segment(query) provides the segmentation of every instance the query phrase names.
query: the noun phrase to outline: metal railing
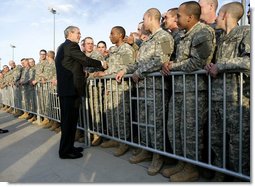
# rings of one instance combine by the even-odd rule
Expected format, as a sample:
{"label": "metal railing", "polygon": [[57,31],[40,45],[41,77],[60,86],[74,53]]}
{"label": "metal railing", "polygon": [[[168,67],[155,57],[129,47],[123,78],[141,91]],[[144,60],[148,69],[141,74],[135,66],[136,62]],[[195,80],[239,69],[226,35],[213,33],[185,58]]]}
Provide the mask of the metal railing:
{"label": "metal railing", "polygon": [[[228,174],[245,180],[250,181],[250,119],[249,97],[244,93],[244,83],[243,72],[231,72],[223,74],[223,101],[214,101],[212,97],[212,78],[206,75],[204,70],[191,73],[173,72],[168,77],[164,77],[159,73],[152,73],[147,75],[145,79],[136,84],[132,82],[131,75],[126,75],[121,83],[116,82],[115,78],[111,76],[101,78],[87,79],[86,98],[82,98],[79,121],[76,127],[85,131],[85,145],[90,147],[90,133],[94,133],[106,138],[137,147],[169,157],[194,164],[199,166]],[[34,90],[34,97],[28,96],[35,100],[30,107],[20,105],[19,101],[15,100],[15,94],[22,87],[17,87],[11,86],[1,89],[2,103],[6,105],[36,114],[37,116],[46,117],[53,120],[60,121],[60,114],[59,101],[56,93],[56,89],[49,83],[44,84],[38,83]],[[237,100],[229,102],[226,83],[228,74],[232,74],[238,77],[237,88]],[[220,137],[214,137],[215,131],[213,122],[215,122],[215,106],[223,106],[219,108],[223,115],[220,124],[223,129],[218,129]],[[234,109],[238,113],[233,116],[238,116],[238,127],[234,126],[228,121],[232,114],[226,113]],[[214,143],[215,139],[223,140],[221,146],[215,146],[219,149],[215,154]],[[26,91],[20,92],[23,98],[27,98]],[[221,161],[216,165],[216,154]],[[231,132],[232,128],[238,128],[238,130]],[[32,103],[25,99],[25,103]],[[177,86],[181,82],[182,87]],[[231,141],[237,138],[237,142]]]}

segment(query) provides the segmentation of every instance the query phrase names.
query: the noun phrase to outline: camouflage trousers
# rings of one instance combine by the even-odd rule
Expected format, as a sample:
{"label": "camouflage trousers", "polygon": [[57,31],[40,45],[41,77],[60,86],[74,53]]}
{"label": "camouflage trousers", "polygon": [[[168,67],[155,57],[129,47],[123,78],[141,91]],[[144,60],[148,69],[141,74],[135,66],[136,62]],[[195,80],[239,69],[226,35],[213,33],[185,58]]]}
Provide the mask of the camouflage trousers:
{"label": "camouflage trousers", "polygon": [[21,87],[13,86],[14,94],[14,105],[15,107],[19,108],[23,107],[21,105],[22,100],[21,91]]}
{"label": "camouflage trousers", "polygon": [[[207,92],[201,90],[198,94],[197,107],[196,105],[195,92],[187,92],[186,96],[184,101],[183,92],[176,92],[171,98],[169,103],[168,114],[167,128],[169,140],[173,150],[173,153],[180,156],[185,156],[191,159],[196,159],[196,155],[199,160],[203,159],[202,158],[203,140],[203,126],[207,118]],[[197,115],[196,117],[196,106],[197,108]]]}
{"label": "camouflage trousers", "polygon": [[[226,111],[224,112],[223,107],[223,101],[212,101],[211,128],[212,145],[212,149],[215,154],[214,164],[219,167],[223,167],[223,148],[224,150],[223,144],[224,140],[223,139],[224,132],[223,131],[223,122],[224,118],[223,117],[225,112],[226,120],[226,151],[225,149],[226,155],[226,167],[238,173],[239,169],[239,160],[242,160],[241,168],[241,172],[246,175],[250,175],[250,114],[249,99],[243,96],[242,113],[242,119],[241,123],[242,127],[240,132],[240,106],[237,101],[226,101]],[[240,133],[242,138],[241,141],[242,145],[242,149],[241,151],[239,145],[240,141]],[[241,154],[241,158],[239,158],[239,150]]]}
{"label": "camouflage trousers", "polygon": [[92,127],[90,128],[94,131],[100,132],[101,134],[103,127],[102,128],[103,122],[103,102],[102,98],[103,92],[102,84],[103,83],[91,80],[90,80],[88,84],[89,103],[89,107],[90,109],[89,114],[90,112],[90,119]]}
{"label": "camouflage trousers", "polygon": [[[138,123],[138,132],[140,132],[141,140],[140,140],[142,145],[147,146],[154,148],[158,150],[162,150],[163,148],[163,137],[164,137],[163,133],[164,129],[163,124],[163,107],[165,107],[163,101],[162,94],[162,89],[156,89],[148,88],[147,87],[146,92],[144,88],[140,87],[138,91],[137,115]],[[167,99],[165,99],[164,103],[167,103]]]}
{"label": "camouflage trousers", "polygon": [[105,104],[106,118],[107,134],[110,134],[115,137],[125,140],[129,138],[130,136],[130,130],[131,126],[130,119],[130,99],[127,85],[124,89],[119,85],[115,84],[115,81],[110,81],[115,85],[110,89],[107,85],[104,102]]}

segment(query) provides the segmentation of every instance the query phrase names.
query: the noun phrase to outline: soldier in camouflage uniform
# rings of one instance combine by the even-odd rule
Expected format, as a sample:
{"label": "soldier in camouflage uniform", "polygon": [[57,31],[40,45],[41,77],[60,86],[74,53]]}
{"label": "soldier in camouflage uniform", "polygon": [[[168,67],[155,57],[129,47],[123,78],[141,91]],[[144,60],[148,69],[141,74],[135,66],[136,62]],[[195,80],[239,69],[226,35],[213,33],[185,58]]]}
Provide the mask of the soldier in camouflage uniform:
{"label": "soldier in camouflage uniform", "polygon": [[[35,60],[32,58],[28,58],[29,66],[30,68],[29,69],[30,85],[30,92],[28,96],[30,99],[30,105],[29,107],[31,112],[32,112],[36,113],[37,111],[36,105],[35,88],[32,83],[32,80],[36,79],[35,78]],[[36,120],[36,115],[34,114],[30,114],[30,116],[31,117],[27,118],[29,122],[32,122]]]}
{"label": "soldier in camouflage uniform", "polygon": [[[100,109],[100,105],[99,96],[101,96],[100,89],[101,91],[103,90],[102,83],[101,81],[88,79],[87,78],[88,96],[90,111],[89,110],[92,123],[92,130],[95,131],[102,133],[102,127],[101,129],[102,122],[100,118],[102,112]],[[83,52],[89,57],[100,61],[104,61],[105,59],[103,55],[99,51],[95,50],[94,49],[94,43],[93,38],[89,37],[85,37],[82,41]],[[94,72],[102,71],[105,69],[101,68],[89,67],[84,67],[84,71],[87,77],[93,77]],[[99,145],[101,142],[101,137],[93,132],[93,139],[91,143],[94,146]],[[84,137],[80,134],[84,134],[80,132],[78,132],[80,136],[79,137],[78,141],[80,142],[84,142]],[[78,130],[76,131],[82,131],[80,130],[76,129]]]}
{"label": "soldier in camouflage uniform", "polygon": [[[36,64],[35,69],[35,78],[32,82],[32,83],[35,87],[39,81],[41,83],[44,70],[45,65],[48,63],[46,59],[47,51],[45,49],[41,49],[39,55],[40,53],[40,59],[38,64]],[[38,102],[39,106],[37,106],[37,109],[39,109],[40,114],[44,114],[45,110],[45,103],[43,95],[43,90],[47,88],[45,87],[47,86],[40,84],[40,88],[38,85],[37,90],[37,95],[39,103]],[[50,121],[45,117],[43,121],[42,122],[40,118],[33,122],[33,124],[37,124],[40,125],[45,119],[45,123],[46,122]]]}
{"label": "soldier in camouflage uniform", "polygon": [[[174,81],[172,86],[174,91],[174,97],[170,97],[168,119],[167,125],[169,140],[173,149],[173,153],[177,155],[186,157],[195,160],[201,160],[201,153],[203,146],[203,125],[205,124],[207,107],[207,87],[205,75],[197,75],[197,88],[195,85],[195,75],[185,75],[185,83],[183,83],[183,76],[178,75],[173,77]],[[177,44],[176,55],[176,60],[165,63],[162,68],[162,72],[166,75],[171,71],[177,71],[190,72],[203,69],[206,64],[211,62],[216,43],[214,30],[209,26],[200,22],[199,19],[201,12],[200,6],[197,2],[192,1],[181,4],[178,10],[177,22],[180,29],[185,29],[184,35],[176,39]],[[195,165],[179,161],[175,167],[167,168],[170,177],[170,181],[193,181],[199,179],[199,173]],[[198,92],[197,105],[196,104],[195,89]],[[198,123],[196,129],[196,118]],[[196,114],[196,107],[198,111]],[[198,152],[195,151],[197,147]],[[198,141],[196,143],[196,137]]]}
{"label": "soldier in camouflage uniform", "polygon": [[[142,43],[137,56],[135,65],[127,67],[118,73],[116,78],[119,82],[125,73],[133,73],[132,78],[136,84],[139,93],[138,97],[147,99],[147,102],[139,100],[139,110],[140,112],[137,117],[139,121],[138,127],[141,133],[141,144],[145,146],[147,145],[158,150],[163,150],[163,106],[162,93],[166,89],[162,87],[162,77],[155,77],[155,84],[153,84],[153,77],[147,77],[145,83],[144,79],[147,73],[155,72],[160,70],[163,63],[170,60],[171,55],[173,51],[174,45],[173,37],[167,32],[160,28],[160,20],[161,16],[160,12],[155,7],[146,11],[143,18],[144,20],[144,29],[150,31],[151,34],[148,40]],[[148,169],[148,174],[153,175],[157,174],[163,165],[163,157],[157,153],[153,153],[153,159],[149,168]],[[151,158],[151,153],[143,149],[139,154],[130,158],[129,161],[132,163],[138,163],[150,158]],[[152,100],[155,96],[155,101]],[[155,111],[154,108],[154,101],[155,103]],[[154,115],[156,117],[154,120]],[[147,106],[144,104],[147,103]],[[156,132],[153,130],[156,129]]]}
{"label": "soldier in camouflage uniform", "polygon": [[[10,71],[9,67],[6,65],[4,65],[2,71],[3,75],[4,75],[1,87],[3,90],[4,95],[7,96],[5,95],[10,95],[9,92],[8,88],[9,82],[8,82]],[[10,107],[10,103],[8,103],[9,101],[5,98],[3,98],[4,105],[5,105],[2,109],[3,111],[7,111]]]}
{"label": "soldier in camouflage uniform", "polygon": [[22,71],[21,76],[18,83],[21,90],[22,104],[22,109],[24,109],[25,113],[18,118],[22,119],[26,119],[29,118],[29,114],[31,103],[31,92],[32,88],[31,83],[32,78],[31,75],[29,63],[28,59],[25,59],[25,58],[21,60],[24,65]]}
{"label": "soldier in camouflage uniform", "polygon": [[[128,140],[130,137],[130,130],[131,126],[130,121],[130,109],[129,102],[130,104],[129,91],[129,85],[128,81],[124,81],[123,84],[117,84],[116,80],[110,79],[106,79],[106,91],[104,99],[105,105],[107,124],[107,132],[111,133],[113,137],[123,140]],[[103,72],[98,72],[94,73],[94,76],[101,76],[114,75],[125,66],[132,65],[135,61],[135,56],[133,48],[128,44],[123,41],[126,33],[124,28],[120,26],[116,26],[112,28],[110,35],[110,39],[113,44],[116,44],[110,50],[108,61],[109,63],[109,68]],[[100,145],[105,148],[109,147],[113,147],[119,145],[117,149],[115,150],[114,155],[119,156],[123,155],[128,149],[128,145],[121,143],[119,144],[113,140],[106,141]]]}
{"label": "soldier in camouflage uniform", "polygon": [[[22,68],[21,64],[16,66],[15,62],[11,60],[9,63],[9,65],[11,68],[11,73],[12,71],[10,78],[10,85],[13,89],[14,99],[14,107],[20,108],[21,106],[21,97],[20,90],[21,89],[17,88],[17,84],[21,76]],[[15,113],[13,110],[13,114],[18,115],[22,114],[21,113],[21,111],[17,109],[15,109]]]}
{"label": "soldier in camouflage uniform", "polygon": [[[217,45],[215,64],[211,63],[205,67],[209,74],[213,77],[212,82],[212,110],[211,121],[212,127],[211,131],[212,143],[212,148],[215,154],[214,164],[219,167],[223,167],[223,133],[225,133],[229,138],[226,143],[227,161],[226,159],[227,168],[236,172],[239,172],[239,160],[242,159],[241,168],[241,173],[250,176],[250,98],[249,94],[250,86],[249,82],[250,72],[250,26],[238,26],[238,22],[241,18],[244,12],[242,4],[238,2],[234,2],[223,5],[220,10],[216,22],[216,28],[224,30]],[[243,93],[240,93],[240,79],[241,81],[240,73],[232,73],[231,70],[238,71],[245,71],[244,76]],[[226,132],[223,131],[224,115],[226,116]],[[242,108],[242,119],[240,119],[240,107]],[[240,120],[242,120],[242,130],[240,131]],[[242,146],[242,150],[240,150],[239,143],[241,140]],[[224,92],[224,79],[226,82],[226,89]],[[226,111],[222,110],[225,103]],[[241,158],[239,158],[239,151],[242,153]],[[240,106],[240,101],[242,95],[242,102]],[[240,132],[242,135],[242,139],[240,140]],[[215,178],[213,179],[216,181],[219,179]],[[226,102],[224,103],[224,97]]]}

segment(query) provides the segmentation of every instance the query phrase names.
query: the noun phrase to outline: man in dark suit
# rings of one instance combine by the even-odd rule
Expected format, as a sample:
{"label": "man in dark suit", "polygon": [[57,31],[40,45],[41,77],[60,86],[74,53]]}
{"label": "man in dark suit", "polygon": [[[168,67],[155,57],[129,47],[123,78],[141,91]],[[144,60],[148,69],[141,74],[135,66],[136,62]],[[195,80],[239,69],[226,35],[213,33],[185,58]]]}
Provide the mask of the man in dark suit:
{"label": "man in dark suit", "polygon": [[102,67],[107,68],[106,62],[101,62],[90,58],[85,55],[80,49],[78,44],[81,37],[80,29],[74,26],[70,26],[65,29],[64,33],[66,41],[59,46],[56,57],[57,85],[57,92],[60,99],[61,119],[61,137],[59,151],[59,157],[63,159],[69,158],[72,159],[79,158],[83,156],[82,154],[83,148],[79,147],[78,148],[74,147],[75,132],[79,114],[79,109],[81,98],[85,93],[85,83],[83,69],[84,66],[97,67]]}

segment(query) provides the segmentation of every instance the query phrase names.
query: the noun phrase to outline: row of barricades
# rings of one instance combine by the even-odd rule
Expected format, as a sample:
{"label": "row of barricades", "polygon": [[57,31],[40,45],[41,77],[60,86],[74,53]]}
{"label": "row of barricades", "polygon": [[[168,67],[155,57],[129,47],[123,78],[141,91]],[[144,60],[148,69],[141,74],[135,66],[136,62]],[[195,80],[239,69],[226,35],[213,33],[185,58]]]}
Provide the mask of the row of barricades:
{"label": "row of barricades", "polygon": [[[131,75],[126,75],[120,84],[111,76],[100,78],[87,78],[86,97],[82,99],[79,121],[76,127],[84,131],[85,135],[85,145],[90,146],[90,134],[96,134],[102,137],[140,148],[166,156],[224,173],[250,181],[250,102],[243,85],[245,84],[244,73],[240,72],[231,72],[222,74],[223,80],[222,91],[223,89],[222,101],[214,101],[212,97],[212,78],[206,75],[204,71],[199,71],[188,74],[181,72],[173,72],[168,77],[164,77],[159,73],[148,74],[145,79],[136,84],[132,80]],[[60,122],[61,120],[59,102],[56,92],[56,88],[49,82],[44,84],[39,83],[35,86],[26,85],[18,87],[11,86],[1,89],[1,99],[3,104],[25,111]],[[227,90],[229,81],[227,74],[234,74],[238,78],[236,83],[237,93],[237,100],[233,101],[229,101]],[[181,79],[182,85],[176,84]],[[205,88],[200,86],[206,84]],[[190,82],[191,78],[195,81]]]}

